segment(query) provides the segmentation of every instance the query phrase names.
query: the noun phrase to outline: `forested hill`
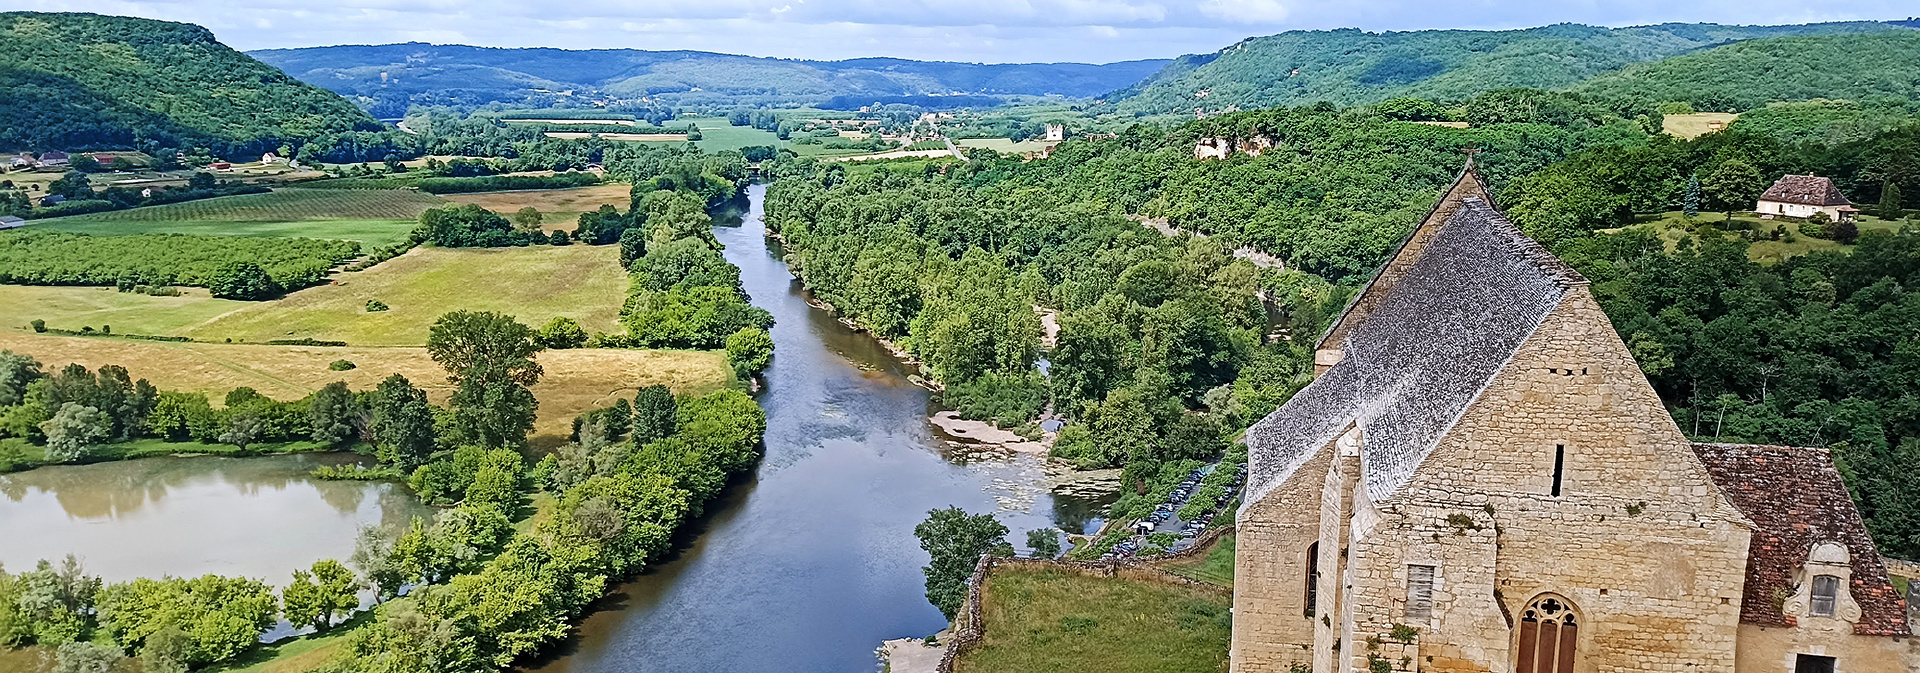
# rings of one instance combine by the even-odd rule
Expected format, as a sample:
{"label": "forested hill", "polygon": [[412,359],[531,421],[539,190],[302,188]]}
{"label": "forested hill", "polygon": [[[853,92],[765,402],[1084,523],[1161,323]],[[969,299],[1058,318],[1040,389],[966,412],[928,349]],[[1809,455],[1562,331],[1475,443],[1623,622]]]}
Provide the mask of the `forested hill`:
{"label": "forested hill", "polygon": [[1112,92],[1107,98],[1118,111],[1151,114],[1207,112],[1327,102],[1343,105],[1364,104],[1401,96],[1448,100],[1469,98],[1481,92],[1508,87],[1562,89],[1631,64],[1657,60],[1724,43],[1757,38],[1901,30],[1899,26],[1871,21],[1780,26],[1729,26],[1713,24],[1668,24],[1614,29],[1573,24],[1504,31],[1445,30],[1372,33],[1352,29],[1292,32],[1248,39],[1209,55],[1183,57],[1135,86]]}
{"label": "forested hill", "polygon": [[1745,111],[1779,101],[1797,101],[1825,98],[1860,100],[1888,97],[1902,99],[1920,99],[1920,31],[1897,30],[1877,33],[1782,37],[1745,41],[1649,63],[1631,65],[1619,71],[1598,76],[1575,87],[1573,91],[1611,98],[1630,98],[1656,102],[1685,101],[1702,111]]}
{"label": "forested hill", "polygon": [[1100,65],[1069,63],[1023,64],[981,64],[870,58],[839,61],[802,61],[690,51],[652,51],[632,49],[570,50],[547,48],[501,48],[409,43],[371,46],[354,45],[256,51],[251,54],[302,79],[353,98],[382,116],[403,114],[407,104],[480,104],[496,101],[522,103],[569,96],[662,97],[672,104],[818,102],[836,96],[875,95],[1010,94],[1094,96],[1135,82],[1167,65],[1167,60],[1134,61]]}
{"label": "forested hill", "polygon": [[220,152],[277,147],[284,139],[310,137],[325,133],[378,128],[377,122],[337,95],[306,84],[218,42],[210,31],[198,25],[94,14],[13,12],[0,14],[0,150],[77,149],[108,146],[177,147],[201,145]]}

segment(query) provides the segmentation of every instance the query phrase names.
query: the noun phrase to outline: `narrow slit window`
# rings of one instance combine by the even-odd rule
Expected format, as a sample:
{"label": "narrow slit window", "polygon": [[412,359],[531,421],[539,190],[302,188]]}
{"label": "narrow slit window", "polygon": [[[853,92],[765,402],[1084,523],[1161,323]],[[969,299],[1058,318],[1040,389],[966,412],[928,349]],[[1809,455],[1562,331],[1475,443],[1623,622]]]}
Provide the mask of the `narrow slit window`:
{"label": "narrow slit window", "polygon": [[1405,615],[1409,621],[1423,621],[1431,618],[1433,606],[1433,587],[1436,567],[1431,565],[1408,565],[1407,570],[1407,597]]}
{"label": "narrow slit window", "polygon": [[1556,446],[1552,479],[1551,494],[1554,498],[1562,496],[1566,448],[1563,443]]}
{"label": "narrow slit window", "polygon": [[1835,616],[1838,591],[1840,582],[1838,576],[1828,575],[1816,575],[1813,580],[1809,606],[1812,616],[1830,617]]}
{"label": "narrow slit window", "polygon": [[1318,542],[1309,545],[1307,552],[1304,596],[1305,600],[1304,613],[1306,617],[1311,618],[1317,615],[1317,595],[1319,574],[1318,567]]}

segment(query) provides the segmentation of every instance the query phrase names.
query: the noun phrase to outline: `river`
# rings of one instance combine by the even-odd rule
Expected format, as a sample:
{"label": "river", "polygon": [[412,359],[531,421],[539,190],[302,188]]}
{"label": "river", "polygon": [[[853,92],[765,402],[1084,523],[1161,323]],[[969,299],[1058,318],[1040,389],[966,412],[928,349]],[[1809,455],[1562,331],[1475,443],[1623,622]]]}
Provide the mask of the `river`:
{"label": "river", "polygon": [[1058,524],[1080,531],[1091,508],[1088,503],[1055,497],[1037,488],[1041,462],[1031,455],[968,461],[928,424],[929,394],[906,380],[907,369],[878,343],[810,305],[765,232],[760,217],[765,186],[754,184],[742,226],[715,228],[754,303],[774,314],[776,353],[759,400],[767,413],[766,456],[751,480],[730,489],[675,559],[618,588],[553,658],[531,667],[540,673],[623,673],[727,671],[731,673],[873,671],[879,667],[873,650],[885,639],[927,635],[945,627],[945,618],[925,600],[921,567],[928,561],[912,532],[929,510],[955,505],[976,513],[997,511],[1016,545],[1024,544],[1026,530]]}
{"label": "river", "polygon": [[221,575],[253,577],[277,586],[290,580],[291,572],[324,558],[347,560],[360,527],[367,525],[404,525],[415,516],[431,517],[433,511],[398,483],[312,480],[309,474],[315,466],[369,461],[353,454],[298,454],[247,458],[203,457],[163,457],[85,465],[49,466],[0,477],[0,564],[12,572],[32,569],[36,561],[76,554],[87,571],[113,583],[140,577]]}

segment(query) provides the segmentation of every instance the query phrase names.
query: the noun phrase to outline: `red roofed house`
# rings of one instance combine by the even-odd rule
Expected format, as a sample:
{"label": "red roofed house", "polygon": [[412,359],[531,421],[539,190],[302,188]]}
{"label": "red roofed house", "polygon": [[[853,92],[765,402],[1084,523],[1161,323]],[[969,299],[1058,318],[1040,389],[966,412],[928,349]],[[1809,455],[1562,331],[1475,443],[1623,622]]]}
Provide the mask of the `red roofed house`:
{"label": "red roofed house", "polygon": [[1754,210],[1763,217],[1782,216],[1805,218],[1824,211],[1832,221],[1852,221],[1858,212],[1837,188],[1829,178],[1806,175],[1788,174],[1779,179],[1760,196]]}

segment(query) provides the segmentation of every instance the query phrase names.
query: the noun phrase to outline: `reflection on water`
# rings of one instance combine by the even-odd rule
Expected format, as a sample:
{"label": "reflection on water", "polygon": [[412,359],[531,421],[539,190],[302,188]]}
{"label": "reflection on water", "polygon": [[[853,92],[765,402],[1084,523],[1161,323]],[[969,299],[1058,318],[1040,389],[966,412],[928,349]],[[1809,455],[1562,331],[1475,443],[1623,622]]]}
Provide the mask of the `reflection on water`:
{"label": "reflection on water", "polygon": [[556,655],[531,667],[542,673],[631,673],[695,671],[872,671],[878,667],[873,651],[883,639],[927,635],[945,626],[945,618],[925,600],[921,567],[929,561],[911,532],[930,509],[956,505],[973,512],[994,512],[1021,544],[1026,530],[1053,525],[1058,512],[1067,511],[1070,529],[1083,528],[1086,505],[1067,504],[1033,485],[1042,476],[1036,457],[985,459],[950,447],[927,422],[928,392],[908,382],[903,368],[880,344],[810,307],[763,231],[759,215],[764,186],[755,185],[743,227],[715,229],[756,304],[774,313],[776,352],[760,402],[768,413],[767,454],[749,483],[733,486],[685,536],[679,556],[615,590]]}
{"label": "reflection on water", "polygon": [[403,487],[392,483],[312,480],[307,474],[315,467],[364,460],[354,454],[302,454],[245,458],[209,457],[165,457],[77,466],[51,466],[0,477],[0,563],[13,570],[31,568],[36,560],[76,553],[89,571],[112,581],[165,575],[190,576],[213,573],[257,578],[276,585],[286,582],[292,570],[324,558],[346,559],[359,527],[368,524],[403,524],[415,515],[430,516],[433,509],[418,502]]}

